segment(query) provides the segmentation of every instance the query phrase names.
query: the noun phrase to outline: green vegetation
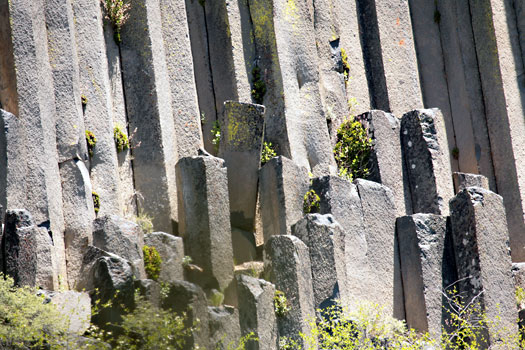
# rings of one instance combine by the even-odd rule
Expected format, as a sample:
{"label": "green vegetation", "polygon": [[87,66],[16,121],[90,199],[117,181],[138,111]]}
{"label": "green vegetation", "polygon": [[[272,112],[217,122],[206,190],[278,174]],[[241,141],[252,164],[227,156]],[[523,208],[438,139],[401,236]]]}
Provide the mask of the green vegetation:
{"label": "green vegetation", "polygon": [[516,295],[516,299],[517,305],[520,310],[525,308],[525,291],[522,287],[518,286],[516,289],[515,293]]}
{"label": "green vegetation", "polygon": [[124,133],[119,125],[114,126],[114,139],[117,150],[118,154],[119,153],[130,148],[129,140],[126,134]]}
{"label": "green vegetation", "polygon": [[351,181],[358,178],[366,178],[369,174],[368,168],[370,156],[372,149],[372,140],[367,136],[367,131],[360,122],[351,117],[342,123],[337,132],[337,142],[334,148],[334,155],[339,171],[339,176],[346,178]]}
{"label": "green vegetation", "polygon": [[258,104],[263,104],[265,93],[266,95],[266,85],[261,75],[261,71],[259,67],[255,66],[252,70],[252,85],[253,85],[251,93],[253,100]]}
{"label": "green vegetation", "polygon": [[189,266],[193,261],[191,257],[186,255],[186,256],[183,257],[182,261],[182,265],[185,267]]}
{"label": "green vegetation", "polygon": [[341,56],[343,67],[343,72],[345,80],[345,83],[348,83],[350,70],[350,66],[348,60],[348,56],[345,49],[343,48],[341,48]]}
{"label": "green vegetation", "polygon": [[217,307],[223,304],[224,300],[224,296],[225,297],[223,293],[215,289],[214,288],[211,292],[211,297],[210,295],[209,302],[211,306],[213,306]]}
{"label": "green vegetation", "polygon": [[144,264],[147,276],[150,279],[157,281],[160,275],[161,269],[162,260],[158,252],[155,247],[151,247],[146,245],[143,248]]}
{"label": "green vegetation", "polygon": [[92,196],[94,208],[95,213],[98,214],[98,213],[100,209],[100,196],[94,190],[92,193]]}
{"label": "green vegetation", "polygon": [[261,155],[261,166],[267,163],[272,158],[277,156],[277,154],[271,142],[264,142],[263,145]]}
{"label": "green vegetation", "polygon": [[320,207],[320,198],[315,191],[315,190],[312,189],[307,192],[304,196],[303,205],[303,210],[304,214],[317,213],[319,213]]}
{"label": "green vegetation", "polygon": [[129,0],[101,0],[104,10],[105,14],[105,18],[112,24],[114,32],[114,39],[117,44],[120,44],[121,40],[121,35],[120,35],[122,27],[125,24],[129,17],[129,12],[130,6]]}
{"label": "green vegetation", "polygon": [[87,105],[88,101],[88,99],[86,95],[84,94],[82,94],[81,97],[81,102],[83,107],[85,107]]}
{"label": "green vegetation", "polygon": [[141,213],[137,216],[133,216],[133,221],[139,225],[145,235],[153,232],[154,230],[153,220],[151,216],[141,211],[138,211]]}
{"label": "green vegetation", "polygon": [[273,300],[275,313],[277,317],[284,317],[290,311],[290,307],[288,303],[287,299],[285,295],[282,291],[276,290]]}
{"label": "green vegetation", "polygon": [[218,153],[220,141],[221,135],[221,128],[218,120],[216,120],[213,125],[213,127],[211,131],[213,137],[212,140],[212,144],[214,145],[216,153],[217,151]]}
{"label": "green vegetation", "polygon": [[90,157],[92,158],[94,154],[94,149],[96,145],[97,141],[97,140],[95,136],[92,131],[86,130],[85,129],[85,134],[88,151]]}
{"label": "green vegetation", "polygon": [[205,6],[205,0],[198,0],[200,5],[203,7]]}

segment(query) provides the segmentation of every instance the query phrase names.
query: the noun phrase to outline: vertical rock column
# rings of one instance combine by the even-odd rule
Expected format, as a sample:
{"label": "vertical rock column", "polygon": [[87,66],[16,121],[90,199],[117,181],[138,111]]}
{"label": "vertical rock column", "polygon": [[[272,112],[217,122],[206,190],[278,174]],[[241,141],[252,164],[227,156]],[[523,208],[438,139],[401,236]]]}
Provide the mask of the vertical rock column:
{"label": "vertical rock column", "polygon": [[263,226],[264,243],[273,235],[291,234],[291,226],[303,217],[303,199],[309,187],[308,172],[305,168],[298,166],[292,161],[284,157],[280,156],[272,159],[263,166],[259,172],[260,200],[261,214]]}
{"label": "vertical rock column", "polygon": [[177,196],[175,174],[175,165],[178,158],[174,124],[170,84],[162,33],[160,4],[158,0],[133,0],[131,4],[128,20],[122,30],[122,40],[121,49],[125,92],[130,130],[137,130],[132,144],[135,188],[144,200],[139,200],[139,209],[152,217],[155,229],[170,233],[176,231],[177,211]]}
{"label": "vertical rock column", "polygon": [[298,164],[312,171],[313,175],[320,176],[335,173],[335,163],[331,149],[326,119],[322,106],[319,88],[319,78],[317,50],[310,5],[304,0],[295,1],[279,0],[250,0],[250,7],[257,53],[259,55],[262,78],[267,89],[263,104],[268,107],[266,121],[266,138],[278,147],[278,153],[290,158]]}
{"label": "vertical rock column", "polygon": [[80,93],[87,99],[84,108],[84,118],[85,128],[95,135],[97,142],[93,150],[93,155],[90,160],[90,172],[93,190],[100,196],[100,215],[120,213],[118,186],[119,181],[117,155],[113,132],[114,124],[112,110],[111,90],[109,78],[100,0],[80,0],[72,2],[73,8],[80,78]]}
{"label": "vertical rock column", "polygon": [[[200,113],[198,103],[196,86],[190,41],[185,0],[160,0],[160,5],[162,24],[162,35],[164,42],[167,68],[170,82],[174,123],[177,137],[177,149],[179,158],[196,155],[198,150],[203,147]],[[208,3],[215,3],[215,0]]]}
{"label": "vertical rock column", "polygon": [[427,109],[408,112],[403,116],[401,124],[401,141],[406,173],[405,181],[408,182],[411,195],[412,209],[413,213],[431,213],[441,215],[449,215],[448,201],[453,197],[452,175],[444,123],[441,113],[438,109]]}
{"label": "vertical rock column", "polygon": [[446,287],[443,283],[443,273],[442,268],[444,256],[444,247],[447,223],[446,217],[430,214],[417,214],[397,218],[396,229],[399,241],[399,247],[405,303],[407,327],[413,328],[420,332],[428,332],[435,337],[440,335],[443,324],[445,310],[442,305],[442,288]]}
{"label": "vertical rock column", "polygon": [[[2,171],[3,182],[5,186],[2,190],[2,204],[4,208],[25,208],[31,212],[37,225],[45,225],[53,234],[53,242],[58,254],[58,272],[65,280],[66,276],[66,268],[63,232],[64,228],[59,168],[58,163],[56,132],[56,111],[52,72],[49,62],[46,27],[44,15],[45,10],[43,1],[13,0],[0,3],[0,31],[2,35],[0,70],[0,78],[1,84],[0,101],[4,109],[14,114],[14,117],[2,112],[4,124],[9,126],[2,137],[5,142],[2,147],[7,157],[6,167]],[[16,140],[13,144],[13,136]]]}
{"label": "vertical rock column", "polygon": [[525,261],[525,229],[524,216],[525,182],[525,149],[523,145],[525,141],[524,102],[523,83],[524,85],[523,64],[518,33],[516,26],[516,14],[511,0],[502,1],[484,0],[482,1],[469,1],[472,18],[472,25],[474,36],[485,105],[489,137],[493,143],[491,149],[498,193],[503,196],[508,220],[512,256],[514,261]]}
{"label": "vertical rock column", "polygon": [[207,290],[214,288],[224,291],[233,279],[233,259],[228,192],[228,185],[227,172],[222,159],[210,156],[184,157],[177,164],[177,183],[179,203],[179,231],[184,240],[185,253],[190,256],[196,264],[204,270],[202,275],[198,277],[196,282]]}
{"label": "vertical rock column", "polygon": [[385,2],[376,0],[357,0],[360,25],[362,32],[361,39],[363,43],[363,48],[372,108],[391,112],[399,115],[405,111],[421,107],[422,101],[413,33],[408,2],[403,0],[397,0]]}
{"label": "vertical rock column", "polygon": [[[480,303],[479,307],[486,315],[488,320],[495,320],[496,324],[489,326],[489,337],[498,337],[497,331],[506,334],[516,331],[517,310],[515,296],[515,288],[511,270],[512,265],[508,245],[508,238],[507,222],[502,197],[494,193],[478,187],[470,187],[461,191],[450,202],[451,227],[453,237],[455,257],[458,268],[459,290],[464,296],[463,302],[465,306],[471,302],[475,304]],[[488,339],[489,342],[496,339]]]}

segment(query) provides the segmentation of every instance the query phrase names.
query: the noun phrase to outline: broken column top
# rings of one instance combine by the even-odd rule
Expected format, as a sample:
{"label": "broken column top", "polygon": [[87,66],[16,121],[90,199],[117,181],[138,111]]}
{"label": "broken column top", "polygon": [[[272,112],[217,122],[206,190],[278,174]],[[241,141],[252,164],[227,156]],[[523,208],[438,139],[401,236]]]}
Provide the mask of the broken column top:
{"label": "broken column top", "polygon": [[488,178],[482,175],[458,172],[454,172],[453,175],[454,185],[457,192],[459,192],[468,187],[480,187],[490,191],[489,185]]}

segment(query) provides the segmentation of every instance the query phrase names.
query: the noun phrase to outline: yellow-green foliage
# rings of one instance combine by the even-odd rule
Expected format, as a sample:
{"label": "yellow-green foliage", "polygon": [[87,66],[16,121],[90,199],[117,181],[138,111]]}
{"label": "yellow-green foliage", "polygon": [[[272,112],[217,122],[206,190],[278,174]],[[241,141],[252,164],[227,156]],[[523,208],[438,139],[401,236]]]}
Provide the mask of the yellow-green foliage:
{"label": "yellow-green foliage", "polygon": [[277,156],[277,154],[275,151],[271,142],[264,142],[263,145],[261,155],[261,165],[263,165],[267,163],[272,158]]}
{"label": "yellow-green foliage", "polygon": [[133,221],[138,224],[141,228],[144,234],[148,234],[153,232],[154,230],[153,220],[151,216],[142,212],[137,216],[133,217]]}
{"label": "yellow-green foliage", "polygon": [[217,153],[218,151],[220,142],[221,134],[221,129],[220,125],[218,121],[215,121],[213,125],[213,127],[211,131],[213,137],[212,139],[212,143],[214,146]]}
{"label": "yellow-green foliage", "polygon": [[0,348],[5,349],[26,348],[25,346],[33,345],[35,349],[47,343],[54,349],[54,345],[64,340],[61,336],[65,330],[65,323],[63,318],[56,309],[54,305],[50,303],[44,303],[44,296],[37,296],[37,292],[36,288],[24,287],[16,287],[12,278],[0,274]]}
{"label": "yellow-green foliage", "polygon": [[86,130],[85,129],[85,134],[88,151],[90,157],[93,157],[94,153],[94,149],[96,145],[97,141],[96,137],[95,136],[92,131]]}
{"label": "yellow-green foliage", "polygon": [[345,49],[343,48],[341,48],[341,56],[343,67],[343,72],[345,80],[345,82],[348,82],[349,79],[350,67],[348,60],[348,56]]}
{"label": "yellow-green foliage", "polygon": [[81,97],[81,102],[83,106],[86,106],[88,102],[88,99],[86,95],[84,94],[82,94]]}
{"label": "yellow-green foliage", "polygon": [[119,125],[114,126],[114,139],[117,150],[118,154],[119,153],[127,149],[129,149],[129,140],[126,134],[124,133]]}
{"label": "yellow-green foliage", "polygon": [[518,286],[517,288],[516,286],[516,300],[518,307],[520,310],[525,308],[525,291],[522,287]]}
{"label": "yellow-green foliage", "polygon": [[211,297],[210,295],[209,301],[211,305],[217,307],[223,304],[224,300],[224,294],[219,291],[215,289],[214,288],[211,292]]}
{"label": "yellow-green foliage", "polygon": [[273,300],[274,304],[274,310],[277,317],[284,317],[290,311],[290,307],[288,303],[288,301],[285,295],[282,291],[276,290]]}
{"label": "yellow-green foliage", "polygon": [[359,178],[366,178],[369,174],[368,166],[372,147],[372,140],[367,136],[367,131],[360,122],[351,117],[342,123],[337,132],[337,142],[334,148],[334,154],[338,167],[340,176],[352,180]]}
{"label": "yellow-green foliage", "polygon": [[143,248],[144,264],[147,276],[150,279],[157,281],[160,275],[162,260],[158,252],[155,247],[151,247],[146,245]]}
{"label": "yellow-green foliage", "polygon": [[315,190],[312,189],[307,192],[304,196],[303,205],[303,210],[304,214],[317,213],[319,212],[320,208],[320,198],[315,191]]}
{"label": "yellow-green foliage", "polygon": [[261,71],[259,67],[255,66],[252,71],[252,89],[251,94],[254,101],[258,104],[263,104],[265,93],[266,95],[266,85],[263,79],[262,78]]}
{"label": "yellow-green foliage", "polygon": [[95,213],[99,214],[98,213],[100,209],[100,196],[94,191],[92,192],[92,196],[94,208]]}
{"label": "yellow-green foliage", "polygon": [[129,0],[101,0],[104,10],[106,19],[109,20],[113,27],[115,33],[114,38],[117,43],[121,42],[120,32],[122,27],[125,23],[129,17],[129,13],[130,5]]}

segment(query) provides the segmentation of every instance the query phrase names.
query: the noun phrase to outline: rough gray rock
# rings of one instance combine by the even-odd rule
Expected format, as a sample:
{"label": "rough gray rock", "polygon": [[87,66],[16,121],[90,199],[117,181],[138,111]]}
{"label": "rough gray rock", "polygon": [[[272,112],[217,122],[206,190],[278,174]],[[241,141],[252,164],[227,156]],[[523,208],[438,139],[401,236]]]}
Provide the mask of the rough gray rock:
{"label": "rough gray rock", "polygon": [[178,281],[170,283],[168,295],[162,300],[162,307],[179,314],[185,312],[187,316],[185,323],[186,327],[192,327],[195,321],[197,324],[198,330],[190,334],[186,340],[184,350],[194,349],[198,346],[202,348],[208,348],[210,340],[209,317],[206,297],[202,289],[196,285],[185,281]]}
{"label": "rough gray rock", "polygon": [[361,39],[370,91],[371,103],[372,108],[391,112],[395,114],[400,114],[408,110],[420,108],[422,104],[419,76],[408,1],[400,0],[385,2],[377,0],[358,0],[357,4],[360,21]]}
{"label": "rough gray rock", "polygon": [[2,239],[2,250],[4,253],[4,272],[12,277],[17,285],[30,286],[42,288],[49,290],[58,290],[59,286],[59,272],[57,264],[57,256],[55,247],[47,229],[43,227],[36,226],[30,213],[25,210],[7,210],[5,220],[4,233]]}
{"label": "rough gray rock", "polygon": [[439,337],[446,317],[442,302],[442,294],[443,288],[447,287],[443,282],[443,270],[444,247],[447,224],[447,217],[430,214],[415,214],[398,218],[396,222],[396,232],[398,237],[404,295],[407,326],[423,333],[428,332],[435,337]]}
{"label": "rough gray rock", "polygon": [[156,232],[144,235],[144,245],[155,247],[162,260],[159,280],[163,282],[174,282],[177,280],[183,280],[183,270],[182,261],[184,257],[184,247],[182,238],[161,232]]}
{"label": "rough gray rock", "polygon": [[152,217],[155,229],[170,233],[176,233],[177,211],[177,192],[174,163],[178,160],[173,108],[172,104],[169,73],[166,61],[166,53],[163,42],[160,0],[138,0],[133,2],[129,12],[129,18],[122,30],[122,38],[121,51],[126,101],[130,130],[137,130],[133,139],[133,164],[135,188],[143,198],[139,203],[140,210]]}
{"label": "rough gray rock", "polygon": [[[1,196],[3,208],[25,208],[33,215],[36,225],[46,224],[53,233],[55,245],[57,249],[59,274],[66,280],[66,264],[63,234],[64,228],[56,134],[56,109],[53,86],[53,77],[49,61],[44,2],[43,0],[15,0],[2,3],[0,7],[1,25],[0,23],[2,57],[0,61],[1,70],[2,92],[0,99],[1,107],[16,116],[17,121],[8,121],[9,129],[4,129],[6,144],[1,146],[7,156],[2,176],[5,180],[5,196]],[[17,141],[11,144],[13,137],[18,137]]]}
{"label": "rough gray rock", "polygon": [[259,173],[259,183],[260,203],[263,226],[264,243],[273,235],[291,234],[290,227],[303,217],[303,204],[304,196],[308,190],[309,186],[309,179],[307,169],[299,166],[289,159],[281,156],[272,159],[265,164],[261,169]]}
{"label": "rough gray rock", "polygon": [[362,207],[366,243],[366,247],[352,246],[347,253],[347,271],[350,300],[350,305],[354,305],[358,302],[365,300],[382,305],[388,313],[393,313],[402,299],[398,293],[402,290],[400,275],[396,273],[394,248],[395,250],[395,231],[396,209],[392,191],[383,185],[366,180],[358,179],[356,184]]}
{"label": "rough gray rock", "polygon": [[135,290],[139,292],[142,297],[143,297],[154,306],[159,307],[161,306],[161,284],[153,280],[147,279],[143,279],[141,280],[134,280],[134,286]]}
{"label": "rough gray rock", "polygon": [[214,288],[223,290],[229,285],[233,278],[233,253],[231,233],[229,201],[228,196],[227,170],[224,166],[224,160],[211,156],[183,157],[177,164],[177,186],[179,193],[179,229],[184,241],[185,253],[192,258],[194,263],[204,269],[203,273],[197,282],[205,289],[210,289]]}
{"label": "rough gray rock", "polygon": [[85,129],[93,133],[97,140],[89,166],[93,190],[100,196],[100,206],[99,215],[121,214],[119,199],[119,179],[117,155],[113,130],[114,126],[112,104],[112,98],[105,41],[103,29],[103,20],[100,2],[89,0],[72,0],[80,78],[80,94],[87,98],[87,103],[83,108]]}
{"label": "rough gray rock", "polygon": [[253,232],[255,227],[255,216],[257,197],[258,172],[260,165],[261,151],[263,142],[264,122],[264,116],[265,110],[264,106],[227,101],[224,104],[224,113],[220,119],[221,131],[221,138],[219,146],[219,157],[223,158],[228,171],[228,186],[232,226],[246,231]]}
{"label": "rough gray rock", "polygon": [[252,333],[260,340],[256,341],[251,341],[246,344],[246,350],[272,350],[278,347],[278,337],[277,322],[274,307],[275,286],[269,282],[244,275],[237,276],[238,287],[239,313],[242,336]]}
{"label": "rough gray rock", "polygon": [[81,335],[87,331],[90,325],[91,317],[91,300],[88,294],[83,292],[67,291],[63,291],[59,292],[46,292],[45,294],[56,307],[59,313],[64,317],[63,320],[65,328],[69,331],[69,333]]}
{"label": "rough gray rock", "polygon": [[457,193],[468,187],[480,187],[490,191],[488,178],[482,175],[458,172],[453,172],[453,178],[454,184]]}
{"label": "rough gray rock", "polygon": [[447,138],[442,113],[437,109],[413,110],[403,115],[401,126],[402,149],[407,175],[405,179],[409,184],[412,201],[412,213],[430,213],[447,216],[449,211],[448,202],[453,196],[453,188]]}
{"label": "rough gray rock", "polygon": [[[459,291],[464,294],[464,303],[468,303],[474,300],[481,303],[481,308],[489,319],[499,318],[498,330],[503,330],[504,334],[515,331],[516,327],[517,311],[515,297],[515,289],[511,272],[511,260],[508,239],[507,222],[502,197],[490,191],[477,187],[469,187],[458,193],[450,202],[451,224],[456,262],[458,267]],[[488,337],[496,336],[497,329],[490,325]],[[494,339],[487,338],[490,343]]]}
{"label": "rough gray rock", "polygon": [[256,244],[253,232],[244,231],[234,227],[232,227],[232,235],[233,253],[236,264],[239,264],[255,260],[257,257]]}
{"label": "rough gray rock", "polygon": [[289,311],[283,315],[278,316],[277,320],[280,337],[288,337],[304,345],[303,340],[298,336],[301,332],[308,336],[311,330],[309,324],[309,320],[315,316],[314,294],[312,284],[312,273],[308,248],[299,238],[289,235],[277,235],[271,237],[267,243],[267,255],[269,259],[268,263],[276,289],[283,292],[287,300]]}
{"label": "rough gray rock", "polygon": [[83,255],[88,245],[92,245],[92,223],[95,218],[95,213],[93,205],[92,190],[88,171],[84,164],[81,160],[69,160],[60,164],[60,170],[62,185],[63,208],[65,224],[65,229],[64,236],[67,262],[68,278],[68,286],[73,289],[77,281],[82,264]]}
{"label": "rough gray rock", "polygon": [[309,251],[312,270],[312,277],[315,307],[316,310],[334,304],[335,300],[346,299],[347,288],[346,281],[345,248],[345,233],[341,227],[335,220],[332,215],[309,214],[292,226],[292,234],[300,239],[307,246]]}
{"label": "rough gray rock", "polygon": [[186,8],[184,0],[160,0],[161,22],[162,35],[166,56],[166,63],[173,104],[173,116],[177,143],[178,157],[196,156],[198,149],[203,147],[200,113],[198,103],[190,41],[188,23],[186,13]]}
{"label": "rough gray rock", "polygon": [[132,263],[134,275],[137,279],[147,278],[144,267],[143,254],[142,249],[144,245],[143,233],[139,226],[135,223],[124,219],[116,215],[98,217],[93,223],[93,245],[100,249],[119,256]]}
{"label": "rough gray rock", "polygon": [[410,212],[411,208],[410,201],[410,193],[405,193],[402,167],[403,159],[401,150],[400,131],[400,121],[392,114],[377,110],[373,110],[356,117],[364,126],[367,130],[373,146],[370,165],[370,174],[366,179],[383,184],[392,190],[394,194],[396,206],[398,210],[398,215],[404,215]]}
{"label": "rough gray rock", "polygon": [[233,307],[229,306],[222,306],[218,307],[208,307],[209,317],[210,341],[210,345],[217,350],[224,350],[231,349],[232,346],[237,346],[241,336],[241,331],[239,321],[239,311]]}

